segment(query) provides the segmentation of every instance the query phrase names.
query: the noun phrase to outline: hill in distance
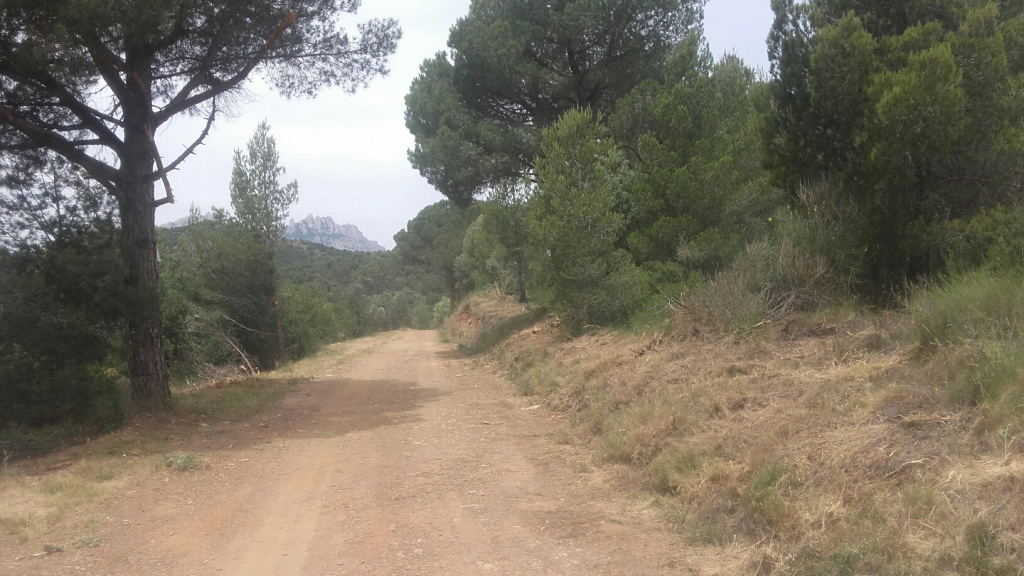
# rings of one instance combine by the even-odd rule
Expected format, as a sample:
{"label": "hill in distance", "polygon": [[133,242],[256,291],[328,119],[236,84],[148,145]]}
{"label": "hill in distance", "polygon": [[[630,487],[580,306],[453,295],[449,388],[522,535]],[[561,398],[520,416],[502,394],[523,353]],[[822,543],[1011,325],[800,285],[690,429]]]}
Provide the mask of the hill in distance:
{"label": "hill in distance", "polygon": [[310,214],[304,219],[297,222],[293,221],[289,224],[285,237],[293,239],[302,240],[335,248],[341,250],[348,250],[358,252],[379,252],[387,250],[375,241],[367,239],[354,224],[336,224],[331,217],[321,217]]}
{"label": "hill in distance", "polygon": [[[336,224],[331,217],[321,217],[310,214],[304,219],[297,222],[292,220],[286,228],[285,238],[301,240],[341,250],[346,250],[356,252],[381,252],[387,249],[372,240],[367,239],[354,224]],[[162,225],[163,228],[171,229],[185,227],[188,223],[188,216]],[[212,214],[203,214],[200,219],[205,221],[212,218]]]}

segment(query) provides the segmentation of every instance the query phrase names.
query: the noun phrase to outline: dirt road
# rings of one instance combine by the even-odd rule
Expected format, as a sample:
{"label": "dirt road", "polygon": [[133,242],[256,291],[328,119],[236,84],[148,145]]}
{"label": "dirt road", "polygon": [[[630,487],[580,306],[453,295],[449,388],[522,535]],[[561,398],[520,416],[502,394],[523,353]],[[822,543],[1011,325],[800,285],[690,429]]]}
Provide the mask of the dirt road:
{"label": "dirt road", "polygon": [[384,340],[381,346],[296,389],[269,416],[249,424],[222,427],[211,449],[199,451],[208,464],[204,470],[182,474],[158,470],[111,504],[100,532],[101,546],[7,563],[13,574],[184,575],[531,574],[691,574],[679,555],[683,547],[677,537],[661,527],[658,511],[609,487],[607,472],[592,468],[584,455],[556,442],[559,423],[546,411],[511,395],[509,384],[456,355],[431,332],[406,331]]}

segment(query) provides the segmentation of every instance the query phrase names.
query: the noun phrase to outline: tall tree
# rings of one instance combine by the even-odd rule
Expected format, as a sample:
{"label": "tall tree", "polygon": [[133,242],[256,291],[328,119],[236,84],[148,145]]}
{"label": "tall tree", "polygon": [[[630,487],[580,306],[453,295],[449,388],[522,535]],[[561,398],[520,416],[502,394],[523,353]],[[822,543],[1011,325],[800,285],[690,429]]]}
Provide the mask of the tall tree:
{"label": "tall tree", "polygon": [[632,175],[623,153],[591,111],[572,110],[544,131],[537,163],[537,186],[529,202],[531,243],[538,252],[536,263],[539,284],[551,291],[552,303],[570,332],[578,332],[590,324],[623,318],[633,311],[644,288],[640,274],[628,252],[618,247],[625,222],[624,214],[616,210],[616,195]]}
{"label": "tall tree", "polygon": [[265,247],[267,256],[270,260],[266,268],[270,276],[265,283],[268,292],[263,296],[270,364],[275,365],[280,362],[284,349],[284,336],[278,297],[277,267],[274,261],[276,251],[286,231],[286,221],[291,206],[298,198],[298,184],[294,181],[282,186],[278,180],[286,169],[281,165],[275,139],[270,134],[269,123],[262,121],[247,145],[247,151],[235,150],[234,163],[229,187],[232,207],[237,221],[254,239]]}
{"label": "tall tree", "polygon": [[[118,202],[121,227],[120,244],[128,292],[127,338],[132,397],[138,405],[165,406],[171,401],[168,374],[161,343],[155,225],[155,208],[174,199],[166,176],[200,146],[221,107],[229,104],[251,75],[258,72],[284,95],[312,95],[325,86],[340,86],[351,91],[386,72],[386,58],[394,51],[401,32],[394,20],[375,20],[359,25],[359,37],[351,36],[338,26],[339,15],[357,11],[360,0],[141,0],[123,3],[93,0],[1,0],[0,5],[0,151],[49,148],[81,167]],[[164,163],[153,138],[158,128],[180,114],[206,115],[206,127],[181,155]],[[155,182],[163,180],[166,197],[156,199]]]}
{"label": "tall tree", "polygon": [[532,191],[531,183],[521,180],[503,182],[492,189],[488,203],[484,208],[484,228],[492,234],[504,251],[511,269],[515,292],[520,303],[527,302],[526,282],[527,270],[526,252],[529,239],[528,204]]}
{"label": "tall tree", "polygon": [[775,0],[776,22],[768,42],[772,63],[772,104],[762,131],[766,162],[774,182],[790,192],[795,203],[803,183],[827,180],[833,182],[866,219],[858,241],[867,261],[860,279],[869,295],[884,298],[904,285],[906,279],[933,272],[943,264],[930,239],[945,220],[968,219],[982,209],[1019,201],[1024,187],[1024,135],[1021,130],[1024,111],[1019,91],[1024,82],[1024,58],[1019,48],[1024,42],[1024,18],[1020,1],[963,0],[887,2],[872,0],[814,0],[805,4]]}
{"label": "tall tree", "polygon": [[660,77],[666,54],[700,18],[701,0],[473,0],[468,15],[457,22],[449,36],[450,54],[441,53],[425,62],[407,97],[407,125],[417,140],[409,160],[433,185],[455,203],[465,205],[497,181],[531,174],[541,131],[576,106],[608,114],[616,102],[644,79]]}
{"label": "tall tree", "polygon": [[465,209],[461,208],[446,199],[422,209],[407,225],[406,229],[401,230],[395,235],[396,251],[402,261],[422,266],[442,278],[451,302],[457,302],[460,296],[457,283],[456,261],[462,252],[463,239],[467,229],[478,217],[480,210],[475,206]]}
{"label": "tall tree", "polygon": [[715,63],[701,34],[692,34],[674,50],[667,62],[665,81],[646,81],[618,103],[616,114],[608,120],[617,140],[624,145],[635,165],[636,176],[629,184],[625,194],[625,231],[630,251],[638,263],[674,261],[680,255],[687,266],[711,274],[731,259],[749,241],[766,231],[757,222],[765,222],[778,203],[760,163],[757,115],[754,104],[764,87],[738,58],[730,55]]}
{"label": "tall tree", "polygon": [[502,291],[516,296],[521,303],[527,302],[527,280],[529,276],[527,255],[529,247],[529,201],[532,195],[533,183],[523,180],[510,180],[499,183],[492,188],[486,201],[476,204],[481,207],[481,215],[467,229],[463,239],[462,252],[456,260],[461,289],[465,292],[492,284]]}

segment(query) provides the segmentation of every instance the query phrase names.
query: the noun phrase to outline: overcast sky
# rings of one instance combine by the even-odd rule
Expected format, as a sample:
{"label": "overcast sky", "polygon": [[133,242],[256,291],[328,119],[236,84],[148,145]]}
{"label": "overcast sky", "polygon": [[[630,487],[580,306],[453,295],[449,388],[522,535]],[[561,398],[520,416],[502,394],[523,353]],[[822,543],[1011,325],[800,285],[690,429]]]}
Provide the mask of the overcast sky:
{"label": "overcast sky", "polygon": [[[266,119],[277,142],[282,164],[287,170],[286,181],[298,180],[299,200],[290,213],[296,221],[310,214],[332,217],[338,224],[353,223],[369,238],[389,248],[394,246],[392,236],[424,207],[443,198],[408,164],[407,151],[414,143],[404,124],[404,98],[421,62],[445,47],[449,28],[468,11],[470,0],[436,0],[428,2],[404,0],[366,0],[352,23],[374,17],[397,17],[404,35],[392,60],[390,76],[374,80],[370,87],[352,95],[339,90],[324,91],[315,99],[286,100],[253,85],[253,101],[241,107],[234,118],[219,117],[204,146],[170,177],[177,203],[158,208],[157,223],[164,223],[186,216],[191,203],[206,212],[213,206],[229,206],[228,186],[234,149],[244,147],[259,122]],[[751,66],[768,69],[765,42],[772,20],[769,0],[710,0],[705,9],[705,33],[716,57],[733,50]],[[202,122],[188,119],[176,121],[156,136],[164,157],[174,157],[201,131]]]}

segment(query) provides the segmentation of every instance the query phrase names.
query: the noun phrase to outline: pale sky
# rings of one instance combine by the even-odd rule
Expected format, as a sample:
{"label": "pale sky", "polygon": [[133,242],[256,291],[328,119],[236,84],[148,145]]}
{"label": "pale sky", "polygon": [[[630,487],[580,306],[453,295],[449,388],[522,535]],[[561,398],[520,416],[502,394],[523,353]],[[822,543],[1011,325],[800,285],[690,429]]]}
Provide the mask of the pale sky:
{"label": "pale sky", "polygon": [[[286,167],[285,181],[298,180],[299,200],[290,213],[296,221],[310,214],[332,217],[338,224],[353,223],[369,238],[391,249],[394,235],[425,206],[443,199],[409,164],[406,153],[414,143],[404,124],[404,99],[422,61],[445,48],[450,27],[468,11],[470,0],[366,0],[352,23],[375,17],[397,17],[404,35],[391,61],[391,74],[353,95],[337,90],[322,91],[316,99],[284,99],[255,85],[253,101],[241,107],[235,118],[219,117],[204,145],[170,177],[177,203],[157,209],[157,223],[165,223],[186,216],[191,203],[207,213],[212,206],[229,207],[228,185],[234,148],[243,148],[260,121],[267,120],[276,139],[282,165]],[[768,0],[710,0],[705,9],[705,33],[716,58],[727,52],[736,52],[750,66],[768,69],[765,41],[773,19]],[[156,135],[163,157],[172,159],[202,130],[202,122],[196,119],[178,120]]]}

